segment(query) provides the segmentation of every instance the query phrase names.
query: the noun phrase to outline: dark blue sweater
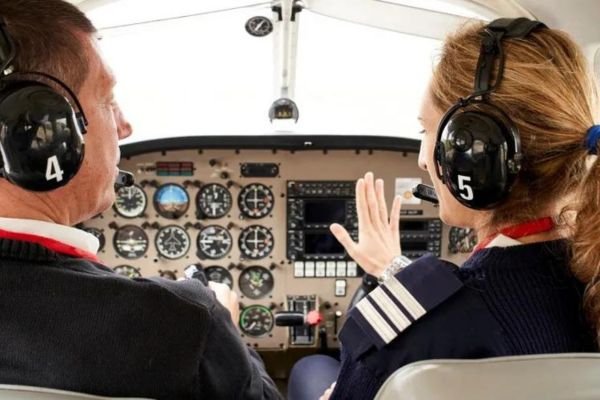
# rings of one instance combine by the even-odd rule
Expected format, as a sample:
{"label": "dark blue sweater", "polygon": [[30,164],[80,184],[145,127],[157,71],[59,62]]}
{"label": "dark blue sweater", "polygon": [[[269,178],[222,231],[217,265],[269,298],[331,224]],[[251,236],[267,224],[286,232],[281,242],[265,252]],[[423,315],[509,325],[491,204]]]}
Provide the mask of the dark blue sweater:
{"label": "dark blue sweater", "polygon": [[[342,352],[342,367],[331,400],[372,399],[386,379],[398,368],[418,360],[449,358],[478,358],[527,354],[594,351],[595,347],[590,331],[585,323],[582,308],[583,286],[570,275],[568,268],[568,242],[561,240],[502,248],[494,247],[478,251],[461,268],[454,271],[464,285],[460,290],[408,328],[386,346],[378,350],[374,347],[356,352],[345,342]],[[440,264],[440,268],[448,268],[436,259],[431,260]]]}

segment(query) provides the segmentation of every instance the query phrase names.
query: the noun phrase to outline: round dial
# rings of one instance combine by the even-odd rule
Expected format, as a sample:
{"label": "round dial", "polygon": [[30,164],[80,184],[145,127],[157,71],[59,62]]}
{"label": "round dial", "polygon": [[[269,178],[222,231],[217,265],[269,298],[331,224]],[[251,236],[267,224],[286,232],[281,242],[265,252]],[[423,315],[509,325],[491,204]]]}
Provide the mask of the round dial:
{"label": "round dial", "polygon": [[208,280],[214,282],[223,283],[227,285],[231,288],[233,288],[233,279],[231,273],[226,269],[222,267],[218,266],[210,266],[205,269],[205,273]]}
{"label": "round dial", "polygon": [[222,217],[228,213],[232,206],[232,198],[228,189],[220,184],[209,184],[202,187],[198,193],[196,199],[197,208],[206,218],[218,218]]}
{"label": "round dial", "polygon": [[263,37],[269,34],[273,31],[273,25],[271,21],[267,17],[261,16],[254,16],[247,21],[245,27],[246,31],[251,35],[257,37]]}
{"label": "round dial", "polygon": [[265,217],[272,211],[274,204],[274,196],[270,189],[265,185],[258,183],[254,183],[246,186],[241,190],[238,199],[239,207],[243,215],[249,218],[256,219]]}
{"label": "round dial", "polygon": [[474,229],[451,227],[449,234],[449,240],[448,249],[451,254],[464,253],[468,253],[472,252],[474,248],[477,243],[477,238]]}
{"label": "round dial", "polygon": [[274,323],[273,316],[270,309],[261,305],[252,305],[245,308],[241,312],[239,324],[243,333],[249,336],[258,337],[268,334],[273,328]]}
{"label": "round dial", "polygon": [[240,250],[244,257],[251,259],[260,259],[269,255],[273,249],[274,243],[273,235],[269,229],[260,225],[253,225],[242,230],[239,239],[239,244]]}
{"label": "round dial", "polygon": [[121,256],[128,259],[134,259],[142,257],[146,252],[148,248],[148,238],[144,230],[137,226],[131,225],[127,225],[118,229],[115,234],[113,240],[113,244],[117,253]]}
{"label": "round dial", "polygon": [[121,216],[127,218],[134,218],[143,214],[146,208],[147,202],[147,198],[143,189],[137,185],[126,187],[122,187],[117,190],[114,206],[115,211]]}
{"label": "round dial", "polygon": [[92,227],[84,227],[83,230],[93,235],[99,240],[99,244],[98,251],[99,252],[104,248],[105,244],[105,237],[103,231],[100,229]]}
{"label": "round dial", "polygon": [[247,268],[240,274],[239,281],[239,286],[242,293],[247,297],[253,299],[259,299],[265,297],[273,290],[274,284],[274,280],[272,274],[265,268],[258,266],[252,266]]}
{"label": "round dial", "polygon": [[216,225],[211,225],[203,228],[199,233],[197,240],[198,249],[200,253],[199,255],[209,259],[220,259],[227,255],[231,249],[233,240],[229,232],[223,227]]}
{"label": "round dial", "polygon": [[188,251],[190,247],[190,238],[186,230],[176,225],[171,225],[163,227],[159,230],[156,236],[155,243],[157,249],[160,255],[169,259],[177,259],[183,257]]}
{"label": "round dial", "polygon": [[140,273],[139,269],[129,265],[120,265],[113,268],[113,269],[117,274],[130,278],[137,278],[141,277],[141,273]]}
{"label": "round dial", "polygon": [[189,196],[186,190],[182,186],[175,184],[166,184],[159,187],[155,192],[153,200],[156,211],[164,218],[176,219],[185,214],[189,206]]}

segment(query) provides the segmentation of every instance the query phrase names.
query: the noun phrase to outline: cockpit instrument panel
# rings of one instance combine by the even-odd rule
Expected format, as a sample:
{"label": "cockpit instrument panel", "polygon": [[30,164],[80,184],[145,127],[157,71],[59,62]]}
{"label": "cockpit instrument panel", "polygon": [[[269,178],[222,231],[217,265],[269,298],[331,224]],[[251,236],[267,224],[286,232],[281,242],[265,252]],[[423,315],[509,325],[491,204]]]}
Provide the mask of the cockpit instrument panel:
{"label": "cockpit instrument panel", "polygon": [[[437,208],[411,196],[410,187],[419,183],[429,183],[428,174],[417,167],[418,142],[401,138],[304,136],[226,137],[190,137],[138,143],[122,146],[120,168],[135,173],[136,185],[118,190],[114,207],[83,224],[82,228],[97,236],[103,244],[98,257],[116,272],[129,278],[156,276],[174,280],[186,278],[186,271],[193,266],[196,274],[187,277],[223,283],[238,293],[240,304],[239,331],[246,343],[260,350],[278,351],[296,347],[339,346],[337,338],[353,295],[362,283],[363,271],[331,234],[328,227],[333,223],[342,224],[354,239],[358,240],[358,219],[354,192],[356,180],[369,171],[385,181],[386,199],[390,206],[394,196],[403,196],[401,227],[401,244],[404,254],[413,259],[429,252],[458,263],[465,259],[472,239],[467,233],[446,226],[440,221]],[[320,329],[305,326],[283,327],[275,325],[277,314],[287,311],[305,314],[316,308],[323,315]]]}

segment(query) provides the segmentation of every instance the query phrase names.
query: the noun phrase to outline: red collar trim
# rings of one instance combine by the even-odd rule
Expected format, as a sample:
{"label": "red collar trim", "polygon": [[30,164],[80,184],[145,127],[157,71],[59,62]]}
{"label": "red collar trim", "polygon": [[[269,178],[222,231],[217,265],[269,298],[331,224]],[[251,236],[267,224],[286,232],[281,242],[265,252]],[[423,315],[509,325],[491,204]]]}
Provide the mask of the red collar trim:
{"label": "red collar trim", "polygon": [[555,227],[555,223],[551,217],[544,217],[539,219],[528,221],[515,225],[509,226],[503,229],[498,233],[491,235],[486,238],[475,247],[474,252],[484,249],[495,237],[499,234],[515,239],[528,236],[539,233],[547,232],[551,230]]}
{"label": "red collar trim", "polygon": [[96,255],[92,253],[70,245],[60,242],[56,240],[40,236],[29,234],[12,232],[0,229],[0,238],[34,243],[42,246],[57,253],[63,254],[74,257],[87,259],[96,262],[100,262]]}

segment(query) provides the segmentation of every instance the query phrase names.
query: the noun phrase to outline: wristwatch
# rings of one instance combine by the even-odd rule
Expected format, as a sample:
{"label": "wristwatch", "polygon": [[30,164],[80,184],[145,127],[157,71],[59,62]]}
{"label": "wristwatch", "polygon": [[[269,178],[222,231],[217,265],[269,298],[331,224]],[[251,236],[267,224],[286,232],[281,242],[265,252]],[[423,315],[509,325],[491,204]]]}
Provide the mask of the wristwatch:
{"label": "wristwatch", "polygon": [[412,260],[405,256],[400,255],[393,258],[391,264],[384,270],[382,274],[378,279],[379,283],[383,283],[398,272],[407,266],[412,263]]}

